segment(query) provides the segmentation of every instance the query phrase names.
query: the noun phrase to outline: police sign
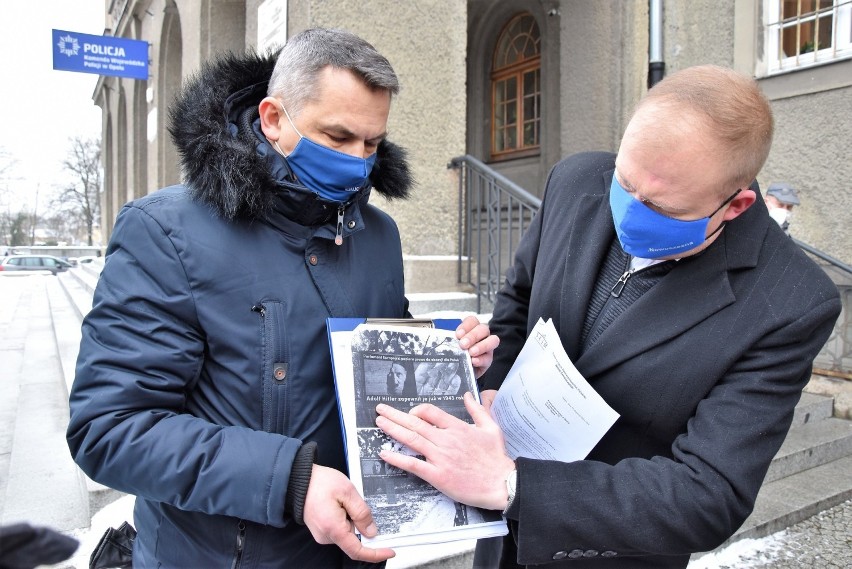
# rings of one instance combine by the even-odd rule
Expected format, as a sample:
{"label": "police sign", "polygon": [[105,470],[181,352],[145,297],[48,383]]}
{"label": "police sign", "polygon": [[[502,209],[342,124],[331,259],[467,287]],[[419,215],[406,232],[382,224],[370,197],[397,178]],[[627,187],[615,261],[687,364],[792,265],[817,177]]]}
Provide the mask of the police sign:
{"label": "police sign", "polygon": [[148,43],[144,41],[86,34],[53,29],[52,35],[53,43],[53,69],[89,73],[145,80],[148,80]]}

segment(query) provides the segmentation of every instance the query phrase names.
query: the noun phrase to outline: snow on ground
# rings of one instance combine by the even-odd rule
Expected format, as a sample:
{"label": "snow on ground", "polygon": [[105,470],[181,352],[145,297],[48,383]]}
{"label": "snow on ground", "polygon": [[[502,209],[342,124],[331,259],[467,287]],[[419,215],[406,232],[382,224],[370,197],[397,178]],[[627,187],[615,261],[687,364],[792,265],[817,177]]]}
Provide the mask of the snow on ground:
{"label": "snow on ground", "polygon": [[687,569],[728,569],[732,568],[745,569],[752,567],[765,567],[779,556],[783,547],[786,535],[786,529],[764,538],[756,539],[744,539],[733,543],[720,551],[707,554],[690,562]]}
{"label": "snow on ground", "polygon": [[118,528],[125,520],[132,524],[133,514],[134,496],[126,495],[100,509],[92,518],[90,527],[67,533],[81,542],[74,556],[54,567],[65,569],[88,569],[89,559],[104,532],[110,527]]}

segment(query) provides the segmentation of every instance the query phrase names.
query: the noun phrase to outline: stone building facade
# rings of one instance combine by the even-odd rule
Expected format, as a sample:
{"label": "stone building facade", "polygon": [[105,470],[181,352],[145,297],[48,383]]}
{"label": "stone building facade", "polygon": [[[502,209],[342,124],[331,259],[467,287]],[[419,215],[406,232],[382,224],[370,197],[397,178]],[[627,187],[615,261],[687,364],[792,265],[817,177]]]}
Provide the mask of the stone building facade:
{"label": "stone building facade", "polygon": [[[105,186],[102,227],[107,238],[118,210],[124,202],[180,180],[177,157],[166,129],[169,103],[183,80],[197,70],[201,63],[224,50],[263,49],[311,26],[344,27],[366,38],[391,61],[404,87],[392,106],[389,129],[391,139],[409,149],[418,188],[407,203],[377,203],[395,217],[401,229],[404,252],[413,255],[452,255],[457,252],[458,184],[455,171],[446,169],[451,158],[469,153],[536,195],[540,195],[550,167],[561,157],[582,150],[616,150],[632,108],[648,87],[650,39],[662,41],[662,64],[667,73],[704,62],[728,66],[756,77],[775,110],[777,133],[770,157],[758,179],[763,187],[782,180],[798,187],[802,203],[795,211],[792,235],[852,265],[852,161],[849,157],[852,127],[852,57],[850,4],[839,0],[821,2],[817,12],[812,0],[409,0],[106,0],[107,34],[149,41],[150,76],[147,82],[101,76],[93,97],[103,111]],[[654,13],[663,14],[658,33],[650,25]]]}

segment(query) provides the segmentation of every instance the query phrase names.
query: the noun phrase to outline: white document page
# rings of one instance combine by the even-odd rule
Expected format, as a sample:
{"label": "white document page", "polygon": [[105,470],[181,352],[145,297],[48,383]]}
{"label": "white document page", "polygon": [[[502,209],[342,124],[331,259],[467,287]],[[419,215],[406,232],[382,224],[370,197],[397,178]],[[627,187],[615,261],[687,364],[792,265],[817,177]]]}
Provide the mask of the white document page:
{"label": "white document page", "polygon": [[584,459],[591,450],[619,417],[589,384],[574,366],[564,349],[551,320],[539,319],[497,394],[490,412],[504,433],[507,452],[512,459],[520,457],[568,462]]}

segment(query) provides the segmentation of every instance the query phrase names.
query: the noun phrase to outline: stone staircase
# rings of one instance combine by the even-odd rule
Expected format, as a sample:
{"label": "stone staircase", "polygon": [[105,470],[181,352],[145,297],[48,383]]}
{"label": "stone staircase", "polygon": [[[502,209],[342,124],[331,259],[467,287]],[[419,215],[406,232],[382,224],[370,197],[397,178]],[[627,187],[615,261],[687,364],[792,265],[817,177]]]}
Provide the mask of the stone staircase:
{"label": "stone staircase", "polygon": [[2,320],[0,324],[0,457],[0,525],[22,522],[47,526],[64,531],[86,526],[89,522],[88,498],[83,478],[71,458],[65,439],[65,431],[68,420],[68,396],[61,365],[54,318],[77,321],[54,276],[37,274],[2,278],[3,293]]}
{"label": "stone staircase", "polygon": [[[99,259],[91,263],[82,264],[77,267],[59,275],[59,280],[66,300],[71,306],[76,317],[76,322],[68,323],[62,335],[65,339],[60,341],[60,335],[57,331],[57,340],[60,346],[60,353],[65,379],[69,393],[73,381],[77,355],[81,335],[79,330],[82,319],[91,308],[93,294],[101,271],[103,267],[103,260]],[[85,484],[91,516],[106,505],[123,496],[124,494],[93,481],[80,471],[80,475]],[[76,333],[72,333],[72,326],[76,328]]]}
{"label": "stone staircase", "polygon": [[833,397],[804,392],[797,406],[790,432],[771,464],[751,515],[742,526],[720,549],[740,539],[764,537],[786,528],[818,513],[852,498],[852,421],[833,417]]}
{"label": "stone staircase", "polygon": [[[782,447],[773,461],[757,500],[754,512],[739,530],[725,545],[744,538],[757,538],[771,534],[852,498],[852,421],[835,416],[834,397],[805,392],[797,407],[792,428]],[[91,307],[92,294],[102,265],[92,264],[74,268],[56,278],[45,276],[53,328],[64,384],[70,390],[79,341],[81,320]],[[473,542],[459,542],[454,544],[400,549],[397,557],[388,564],[388,569],[418,568],[426,569],[471,567]],[[79,505],[89,510],[82,516],[87,520],[104,505],[116,499],[120,494],[90,481],[78,471],[67,473],[69,487],[81,487],[89,497]],[[42,499],[35,491],[27,504],[27,510],[38,511],[60,506],[51,504],[49,494]],[[38,451],[19,444],[13,444],[11,464],[26,464],[26,455]],[[455,276],[455,265],[442,258],[431,263],[434,270]],[[435,309],[433,305],[425,305],[421,310],[412,309],[412,313],[419,314],[441,310],[473,312],[455,307]],[[69,471],[66,467],[69,459],[66,448],[64,453],[57,451],[55,460],[65,466],[56,469],[56,473]],[[414,271],[412,280],[427,281],[429,275]],[[5,507],[9,510],[11,494],[7,493]],[[848,416],[846,409],[841,416]],[[74,529],[67,526],[60,529]]]}

